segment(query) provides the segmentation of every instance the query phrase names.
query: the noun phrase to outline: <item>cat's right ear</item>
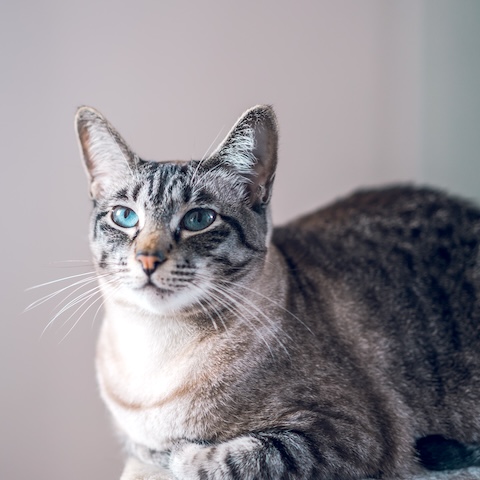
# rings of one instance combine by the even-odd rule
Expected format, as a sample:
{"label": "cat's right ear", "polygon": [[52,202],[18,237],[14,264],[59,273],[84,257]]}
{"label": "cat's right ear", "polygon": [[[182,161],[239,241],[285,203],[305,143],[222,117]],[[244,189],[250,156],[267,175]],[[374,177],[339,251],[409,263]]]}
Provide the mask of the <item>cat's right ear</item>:
{"label": "cat's right ear", "polygon": [[77,110],[75,118],[75,125],[79,143],[90,182],[90,194],[93,199],[98,199],[116,187],[125,183],[126,178],[132,175],[132,168],[137,159],[124,140],[101,113],[91,107],[83,106]]}

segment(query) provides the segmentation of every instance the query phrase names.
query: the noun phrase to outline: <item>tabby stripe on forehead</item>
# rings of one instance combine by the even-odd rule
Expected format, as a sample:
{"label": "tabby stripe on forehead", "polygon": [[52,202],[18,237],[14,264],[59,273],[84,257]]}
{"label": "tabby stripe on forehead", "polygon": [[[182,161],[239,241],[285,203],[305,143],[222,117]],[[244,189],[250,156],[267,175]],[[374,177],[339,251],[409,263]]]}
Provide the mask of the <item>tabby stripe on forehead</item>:
{"label": "tabby stripe on forehead", "polygon": [[128,198],[127,189],[125,188],[117,192],[114,196],[115,199],[120,200],[128,200]]}
{"label": "tabby stripe on forehead", "polygon": [[137,184],[134,188],[132,192],[132,198],[136,203],[141,187],[142,189],[142,183],[137,183]]}
{"label": "tabby stripe on forehead", "polygon": [[154,190],[154,185],[156,178],[155,172],[152,172],[149,176],[147,180],[149,182],[148,195],[151,198]]}
{"label": "tabby stripe on forehead", "polygon": [[239,221],[232,217],[221,215],[221,218],[234,229],[235,229],[238,235],[241,242],[248,248],[254,251],[259,252],[264,252],[267,248],[259,248],[251,244],[247,239],[244,231],[242,226]]}
{"label": "tabby stripe on forehead", "polygon": [[183,190],[183,200],[186,204],[187,203],[191,200],[192,194],[192,189],[190,185],[184,185]]}
{"label": "tabby stripe on forehead", "polygon": [[[164,191],[164,198],[169,200],[169,204],[173,206],[176,200],[173,197],[173,192],[175,188],[179,181],[179,178],[176,171],[170,172],[170,176],[168,182],[165,186]],[[153,199],[153,203],[158,204],[161,202],[160,193],[158,191]]]}
{"label": "tabby stripe on forehead", "polygon": [[194,199],[195,202],[203,204],[211,204],[215,199],[215,197],[209,193],[203,190],[201,190],[195,192]]}

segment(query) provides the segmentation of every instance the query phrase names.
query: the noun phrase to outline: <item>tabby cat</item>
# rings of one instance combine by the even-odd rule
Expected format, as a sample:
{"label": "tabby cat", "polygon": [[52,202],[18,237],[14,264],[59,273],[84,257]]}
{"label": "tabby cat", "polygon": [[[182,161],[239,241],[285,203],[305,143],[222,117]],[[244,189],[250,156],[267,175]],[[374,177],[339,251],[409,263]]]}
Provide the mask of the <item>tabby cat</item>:
{"label": "tabby cat", "polygon": [[438,469],[480,464],[480,211],[472,205],[434,190],[404,187],[362,191],[279,228],[272,229],[269,206],[277,161],[277,125],[272,108],[258,105],[244,113],[215,152],[202,160],[159,162],[141,160],[99,112],[86,106],[77,111],[76,125],[92,196],[91,246],[105,302],[105,315],[98,346],[97,367],[100,390],[129,453],[140,470],[130,478],[142,478],[141,465],[150,471],[164,471],[174,479],[319,479],[406,478],[424,466]]}

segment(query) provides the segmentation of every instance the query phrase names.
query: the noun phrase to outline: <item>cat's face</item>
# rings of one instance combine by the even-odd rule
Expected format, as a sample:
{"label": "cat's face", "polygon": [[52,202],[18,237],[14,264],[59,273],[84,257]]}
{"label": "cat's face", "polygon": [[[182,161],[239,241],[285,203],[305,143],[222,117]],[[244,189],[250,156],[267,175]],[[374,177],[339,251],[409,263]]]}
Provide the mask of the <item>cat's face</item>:
{"label": "cat's face", "polygon": [[237,123],[220,147],[208,158],[202,161],[178,162],[145,162],[133,154],[110,124],[95,110],[83,106],[77,114],[77,129],[90,180],[94,206],[91,225],[91,247],[106,300],[129,304],[154,313],[165,314],[181,310],[208,310],[224,303],[230,286],[237,282],[244,282],[261,267],[266,253],[270,228],[268,206],[276,163],[276,132],[274,114],[268,107],[257,107],[247,112]]}

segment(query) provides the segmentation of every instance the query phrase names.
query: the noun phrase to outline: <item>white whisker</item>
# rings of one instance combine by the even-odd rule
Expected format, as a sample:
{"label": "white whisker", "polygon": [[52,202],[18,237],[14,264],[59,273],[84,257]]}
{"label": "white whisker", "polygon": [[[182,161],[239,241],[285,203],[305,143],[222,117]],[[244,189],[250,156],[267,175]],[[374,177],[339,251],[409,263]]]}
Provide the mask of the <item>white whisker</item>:
{"label": "white whisker", "polygon": [[94,263],[90,260],[59,260],[57,261],[53,261],[52,264],[56,264],[69,263],[87,263],[92,264]]}
{"label": "white whisker", "polygon": [[314,335],[313,331],[297,316],[287,309],[280,304],[269,297],[264,295],[256,290],[250,288],[240,284],[236,283],[223,279],[222,282],[227,283],[246,290],[258,296],[263,298],[272,304],[291,316],[296,320],[306,329],[313,335]]}
{"label": "white whisker", "polygon": [[[62,343],[80,321],[87,312],[94,304],[103,299],[103,301],[100,306],[104,303],[106,299],[105,299],[99,285],[99,288],[94,292],[87,297],[69,318],[65,321],[63,325],[64,325],[93,297],[98,294],[100,294],[81,314],[76,320],[72,326],[60,341],[59,343]],[[109,285],[118,280],[116,279],[112,279],[103,285]]]}
{"label": "white whisker", "polygon": [[[78,285],[82,287],[88,284],[96,281],[98,277],[96,275],[88,278],[77,281],[72,284],[62,288],[44,296],[37,300],[33,302],[25,308],[24,313],[29,311],[37,307],[58,295],[63,292],[72,288]],[[79,289],[77,288],[73,293]],[[68,298],[71,294],[70,295],[65,298]]]}
{"label": "white whisker", "polygon": [[87,272],[70,276],[61,278],[30,287],[24,291],[28,291],[36,289],[56,283],[68,280],[73,278],[77,278],[82,276],[96,274],[96,272],[94,271],[89,271],[91,272]]}
{"label": "white whisker", "polygon": [[207,149],[201,160],[201,161],[205,160],[210,151],[211,151],[212,147],[217,141],[219,137],[224,129],[224,127],[223,125]]}
{"label": "white whisker", "polygon": [[[98,284],[95,287],[83,292],[72,300],[63,306],[53,317],[47,324],[44,328],[40,336],[41,338],[50,326],[65,312],[69,309],[72,308],[87,298],[87,301],[93,296],[99,293],[101,288]],[[96,277],[89,280],[89,282],[85,282],[67,297],[71,296],[71,294],[87,285],[87,284],[95,281]],[[66,299],[64,299],[54,308],[58,308]],[[107,284],[115,281],[115,279],[112,279],[106,282]],[[68,321],[78,310],[78,309],[66,320]],[[56,295],[60,292],[55,292]],[[103,276],[107,276],[106,274]]]}
{"label": "white whisker", "polygon": [[71,300],[67,303],[60,309],[56,315],[57,317],[69,309],[73,307],[83,300],[86,297],[93,293],[94,294],[100,291],[101,290],[101,286],[97,285],[96,286],[84,292],[83,292],[73,299]]}
{"label": "white whisker", "polygon": [[[209,299],[210,292],[206,289],[203,288],[196,284],[190,284],[204,294],[203,301],[212,309],[222,324],[224,330],[228,333],[227,327],[223,319],[214,302]],[[218,330],[218,326],[214,319],[210,314],[207,308],[202,305],[201,300],[197,300],[196,303],[199,304],[202,309],[206,314],[212,322],[215,329]],[[228,307],[224,305],[226,308]]]}
{"label": "white whisker", "polygon": [[[271,328],[275,325],[268,316],[263,313],[258,307],[240,295],[236,295],[237,299],[235,297],[234,292],[218,286],[210,284],[207,293],[212,296],[215,300],[227,309],[237,318],[241,319],[253,329],[265,344],[273,357],[274,355],[270,345],[256,326],[248,317],[242,313],[246,308],[246,313],[248,313],[255,318],[258,322]],[[285,346],[278,337],[274,336],[275,339],[278,343],[285,351],[288,355],[288,351]],[[261,321],[258,315],[252,310],[256,310],[267,322],[267,324]],[[250,308],[250,309],[244,307],[248,306],[241,302],[246,302]],[[212,293],[213,289],[216,293]],[[273,333],[273,329],[269,331]]]}
{"label": "white whisker", "polygon": [[[121,288],[121,284],[119,282],[111,291],[107,293],[103,293],[102,298],[103,296],[103,300],[97,309],[94,316],[92,320],[92,329],[93,327],[96,319],[100,310],[107,300],[112,297],[114,293],[115,293]],[[110,284],[105,284],[109,286],[107,287],[110,288]]]}
{"label": "white whisker", "polygon": [[207,149],[196,167],[190,179],[190,184],[192,187],[195,183],[195,181],[199,168],[200,168],[202,163],[206,160],[207,156],[211,150],[212,147],[216,142],[221,133],[224,129],[224,127],[222,127],[219,131],[216,136]]}
{"label": "white whisker", "polygon": [[[79,322],[84,315],[89,309],[91,305],[93,305],[97,301],[102,298],[101,294],[90,306],[85,309],[82,313],[76,320],[72,326],[60,341],[59,344],[62,343]],[[75,316],[76,313],[92,298],[100,292],[96,291],[86,298],[81,304],[68,318],[63,324],[62,326],[65,326],[68,321]]]}

